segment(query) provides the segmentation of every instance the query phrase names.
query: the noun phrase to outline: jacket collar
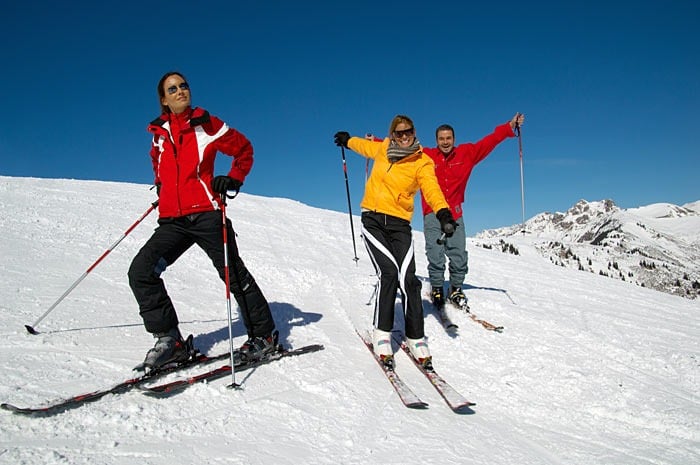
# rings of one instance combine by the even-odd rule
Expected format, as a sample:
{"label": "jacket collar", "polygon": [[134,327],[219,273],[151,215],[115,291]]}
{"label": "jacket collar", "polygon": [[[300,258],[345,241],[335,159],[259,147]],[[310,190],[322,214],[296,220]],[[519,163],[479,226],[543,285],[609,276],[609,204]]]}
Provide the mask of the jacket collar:
{"label": "jacket collar", "polygon": [[150,123],[151,126],[163,127],[167,123],[174,119],[178,119],[181,124],[186,122],[189,118],[189,126],[193,127],[208,123],[210,120],[210,116],[209,112],[198,107],[193,108],[195,109],[189,109],[179,115],[174,115],[170,113],[164,113]]}

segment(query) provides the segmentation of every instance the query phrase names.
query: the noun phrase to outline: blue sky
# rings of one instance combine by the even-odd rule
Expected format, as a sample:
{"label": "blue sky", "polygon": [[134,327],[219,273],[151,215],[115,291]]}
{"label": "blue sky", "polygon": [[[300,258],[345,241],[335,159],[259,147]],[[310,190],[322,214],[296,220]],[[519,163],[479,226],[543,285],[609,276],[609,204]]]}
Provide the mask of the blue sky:
{"label": "blue sky", "polygon": [[[190,2],[79,4],[55,6],[48,2],[13,2],[3,8],[0,29],[4,111],[0,117],[0,175],[106,180],[148,183],[152,181],[147,123],[159,114],[155,87],[162,73],[177,69],[186,75],[192,87],[193,104],[207,109],[244,133],[255,146],[256,162],[242,190],[255,195],[292,198],[313,206],[348,212],[340,152],[331,139],[337,130],[385,135],[392,117],[399,113],[413,117],[422,144],[434,147],[434,128],[445,122],[455,127],[457,143],[476,141],[519,111],[527,115],[522,135],[524,161],[526,218],[544,211],[564,211],[580,199],[592,200],[612,199],[623,208],[658,202],[684,203],[699,200],[697,118],[700,107],[700,3],[689,1],[589,2],[500,2],[469,7],[468,2],[344,2],[330,5],[314,2]],[[465,213],[468,234],[521,222],[520,168],[517,139],[508,139],[474,170],[468,186]],[[357,215],[364,184],[365,159],[347,151],[353,212]],[[216,169],[222,175],[228,168],[228,157],[221,156]],[[420,214],[413,225],[421,227]]]}

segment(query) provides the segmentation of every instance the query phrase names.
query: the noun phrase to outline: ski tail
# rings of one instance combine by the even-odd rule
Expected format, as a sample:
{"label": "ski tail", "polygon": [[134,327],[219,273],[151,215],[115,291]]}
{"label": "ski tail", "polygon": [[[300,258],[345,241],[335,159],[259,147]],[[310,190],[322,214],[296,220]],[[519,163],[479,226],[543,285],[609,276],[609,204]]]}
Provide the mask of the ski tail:
{"label": "ski tail", "polygon": [[219,355],[209,356],[201,354],[197,354],[192,358],[184,362],[166,367],[130,378],[106,388],[84,393],[69,397],[52,401],[43,406],[37,407],[20,407],[7,403],[0,404],[0,408],[16,414],[35,416],[51,416],[98,400],[110,394],[121,394],[141,385],[159,378],[163,376],[195,365],[204,364],[229,357],[229,352],[218,354]]}
{"label": "ski tail", "polygon": [[430,382],[450,408],[457,413],[475,413],[469,408],[477,404],[468,400],[449,384],[436,372],[434,366],[429,370],[424,367],[413,355],[400,334],[394,334],[394,340],[399,344],[401,348],[408,356],[419,370]]}

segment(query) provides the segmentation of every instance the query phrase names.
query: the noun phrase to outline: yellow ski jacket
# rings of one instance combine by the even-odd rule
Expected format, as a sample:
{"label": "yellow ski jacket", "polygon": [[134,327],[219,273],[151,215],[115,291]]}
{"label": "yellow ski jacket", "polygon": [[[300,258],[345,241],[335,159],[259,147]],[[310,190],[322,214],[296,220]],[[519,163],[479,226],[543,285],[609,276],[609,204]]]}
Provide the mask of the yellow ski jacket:
{"label": "yellow ski jacket", "polygon": [[373,167],[365,188],[365,192],[361,205],[362,209],[382,213],[411,221],[414,209],[414,196],[420,188],[423,197],[435,212],[443,208],[450,208],[442,192],[435,174],[434,163],[431,158],[420,150],[394,163],[390,162],[387,155],[390,139],[386,138],[382,141],[370,141],[360,137],[351,137],[348,142],[348,148],[374,161]]}

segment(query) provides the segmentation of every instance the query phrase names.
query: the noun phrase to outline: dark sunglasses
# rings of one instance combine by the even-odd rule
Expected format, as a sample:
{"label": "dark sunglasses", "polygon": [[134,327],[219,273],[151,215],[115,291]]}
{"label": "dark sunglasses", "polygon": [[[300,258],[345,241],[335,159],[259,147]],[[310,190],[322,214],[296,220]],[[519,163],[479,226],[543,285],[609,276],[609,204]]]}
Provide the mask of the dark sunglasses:
{"label": "dark sunglasses", "polygon": [[398,139],[403,137],[404,136],[410,136],[414,135],[415,131],[415,128],[408,128],[410,129],[400,130],[395,130],[393,133],[394,137]]}
{"label": "dark sunglasses", "polygon": [[178,85],[180,86],[170,86],[167,90],[168,94],[174,94],[177,92],[178,88],[182,90],[189,90],[189,85],[187,82],[183,82]]}

